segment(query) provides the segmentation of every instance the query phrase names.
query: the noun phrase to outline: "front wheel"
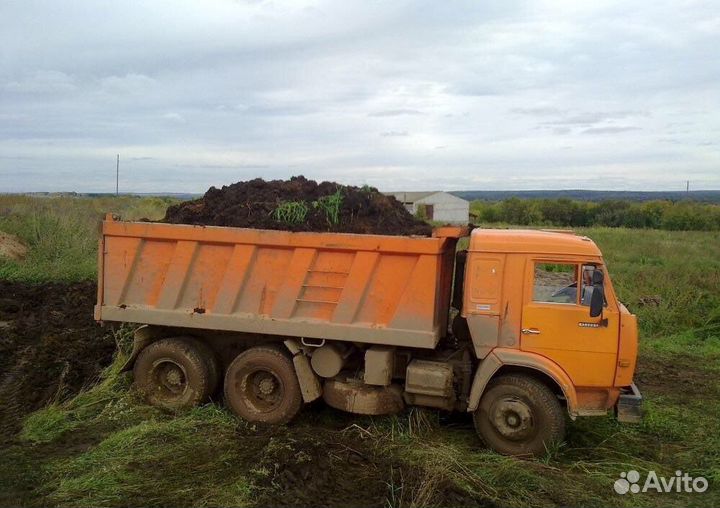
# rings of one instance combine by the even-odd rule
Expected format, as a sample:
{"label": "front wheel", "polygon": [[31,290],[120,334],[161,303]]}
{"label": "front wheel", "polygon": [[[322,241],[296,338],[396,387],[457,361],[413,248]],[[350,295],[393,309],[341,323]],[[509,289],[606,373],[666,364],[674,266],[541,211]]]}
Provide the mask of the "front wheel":
{"label": "front wheel", "polygon": [[302,406],[302,394],[293,364],[288,354],[280,349],[272,346],[258,346],[249,349],[237,356],[229,366],[226,373],[224,390],[227,404],[236,415],[248,421],[272,424],[286,424],[297,415]]}
{"label": "front wheel", "polygon": [[478,409],[472,414],[476,430],[489,447],[502,454],[521,456],[540,456],[551,446],[564,440],[565,432],[565,419],[563,409],[554,393],[544,384],[536,379],[525,375],[505,375],[491,381],[482,397]]}

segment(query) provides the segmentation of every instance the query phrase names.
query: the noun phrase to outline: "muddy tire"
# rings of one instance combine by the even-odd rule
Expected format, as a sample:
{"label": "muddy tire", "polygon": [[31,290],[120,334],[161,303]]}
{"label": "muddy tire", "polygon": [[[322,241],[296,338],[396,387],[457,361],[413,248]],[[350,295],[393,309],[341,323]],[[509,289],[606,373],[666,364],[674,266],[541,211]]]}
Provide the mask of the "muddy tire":
{"label": "muddy tire", "polygon": [[151,344],[141,351],[136,360],[133,369],[135,386],[149,404],[167,409],[174,410],[192,407],[205,401],[216,390],[219,374],[217,360],[212,352],[205,344],[188,337],[162,339]]}
{"label": "muddy tire", "polygon": [[208,368],[209,390],[208,397],[212,397],[218,390],[222,375],[221,370],[220,363],[216,354],[208,345],[198,340],[188,337],[184,337],[180,339],[183,340],[190,341],[204,361]]}
{"label": "muddy tire", "polygon": [[247,350],[236,357],[226,371],[224,389],[226,403],[234,414],[248,421],[272,424],[284,424],[295,418],[302,406],[302,395],[292,360],[286,352],[273,346],[258,346]]}
{"label": "muddy tire", "polygon": [[554,444],[563,441],[565,433],[565,418],[564,411],[556,395],[543,383],[531,377],[523,375],[505,375],[491,381],[483,394],[478,408],[473,414],[474,425],[478,434],[489,447],[502,454],[520,456],[541,456]]}

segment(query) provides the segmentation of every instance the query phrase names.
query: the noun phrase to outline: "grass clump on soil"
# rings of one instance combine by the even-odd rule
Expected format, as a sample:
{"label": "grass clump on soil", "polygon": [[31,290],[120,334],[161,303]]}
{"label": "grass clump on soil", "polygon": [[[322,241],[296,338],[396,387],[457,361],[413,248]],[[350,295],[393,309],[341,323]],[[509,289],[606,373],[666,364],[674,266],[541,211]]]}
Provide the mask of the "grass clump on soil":
{"label": "grass clump on soil", "polygon": [[[277,205],[272,215],[276,220],[285,224],[294,225],[304,223],[310,210],[305,201],[283,201]],[[335,226],[340,223],[340,213],[343,199],[342,192],[339,188],[336,192],[330,195],[321,197],[311,203],[314,209],[318,209],[323,212],[326,218],[328,225]]]}
{"label": "grass clump on soil", "polygon": [[342,192],[339,188],[336,192],[328,196],[319,197],[316,201],[313,201],[313,207],[321,209],[325,214],[327,220],[330,225],[337,225],[340,221],[340,213],[343,200]]}
{"label": "grass clump on soil", "polygon": [[278,205],[273,212],[273,217],[278,221],[287,224],[299,224],[305,221],[308,212],[308,208],[304,201],[288,201],[278,204]]}

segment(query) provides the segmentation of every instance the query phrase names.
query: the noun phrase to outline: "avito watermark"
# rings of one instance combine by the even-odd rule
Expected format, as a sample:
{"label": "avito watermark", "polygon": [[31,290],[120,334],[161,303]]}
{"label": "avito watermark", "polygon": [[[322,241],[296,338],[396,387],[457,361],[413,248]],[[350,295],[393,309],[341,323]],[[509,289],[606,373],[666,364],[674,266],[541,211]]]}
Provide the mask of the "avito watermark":
{"label": "avito watermark", "polygon": [[703,477],[693,477],[679,470],[675,472],[674,476],[666,477],[658,475],[654,470],[649,471],[645,479],[641,485],[641,474],[635,470],[620,473],[620,478],[614,482],[613,486],[616,493],[623,495],[629,493],[636,494],[642,492],[654,491],[661,493],[680,492],[689,493],[702,493],[706,491],[709,485],[707,479]]}

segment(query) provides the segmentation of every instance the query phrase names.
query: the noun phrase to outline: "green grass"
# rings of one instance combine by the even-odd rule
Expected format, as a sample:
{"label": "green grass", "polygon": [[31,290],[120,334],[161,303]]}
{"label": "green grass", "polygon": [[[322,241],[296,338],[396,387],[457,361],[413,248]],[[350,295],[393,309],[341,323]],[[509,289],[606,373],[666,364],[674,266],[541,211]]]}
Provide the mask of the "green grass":
{"label": "green grass", "polygon": [[305,221],[308,211],[308,206],[302,201],[287,201],[279,204],[277,206],[273,212],[273,216],[277,221],[289,224],[298,224]]}
{"label": "green grass", "polygon": [[250,487],[246,472],[232,466],[237,459],[236,421],[225,412],[212,405],[198,408],[174,418],[151,418],[113,432],[85,453],[49,464],[48,476],[55,479],[52,490],[47,493],[50,504],[81,506],[137,505],[150,506],[198,506],[215,505],[242,506],[248,503]]}
{"label": "green grass", "polygon": [[[581,418],[568,425],[567,441],[538,460],[510,459],[487,450],[479,443],[467,414],[440,418],[436,412],[412,410],[406,414],[383,418],[354,417],[313,405],[292,426],[268,431],[238,422],[221,405],[211,404],[181,414],[168,414],[141,403],[130,388],[130,376],[119,371],[129,352],[129,330],[120,331],[118,355],[99,383],[74,398],[54,404],[29,416],[14,443],[0,451],[0,505],[103,506],[233,506],[277,504],[280,498],[290,505],[306,487],[319,505],[331,495],[342,495],[342,482],[352,478],[363,491],[379,478],[385,483],[379,504],[390,507],[494,503],[501,506],[711,506],[720,504],[720,436],[717,425],[720,420],[720,235],[716,232],[688,232],[595,228],[580,231],[594,239],[603,250],[617,294],[640,318],[641,344],[637,377],[645,397],[646,416],[640,425],[623,425],[611,418]],[[162,216],[161,205],[134,199],[42,202],[30,198],[2,198],[0,210],[16,210],[0,217],[0,229],[20,236],[30,244],[31,256],[25,263],[0,263],[0,277],[30,280],[93,278],[97,222],[103,205],[126,216]],[[632,469],[672,476],[677,469],[711,480],[707,494],[615,494],[611,487],[621,472]],[[311,477],[293,479],[282,471],[290,465],[318,465]],[[56,238],[32,241],[34,224],[48,236],[63,231],[75,236],[76,243]],[[344,455],[350,447],[370,461],[358,465]],[[339,456],[329,467],[322,457]]]}
{"label": "green grass", "polygon": [[620,298],[638,317],[644,337],[674,334],[690,330],[716,336],[720,333],[720,242],[720,232],[639,230],[620,228],[592,228],[577,231],[591,237],[601,249],[608,266],[614,287]]}
{"label": "green grass", "polygon": [[117,214],[128,220],[135,220],[143,218],[158,219],[163,217],[167,206],[174,201],[169,198],[107,197],[99,198],[67,197],[45,198],[7,195],[0,197],[0,231],[18,236],[30,249],[26,259],[20,262],[0,258],[0,279],[34,282],[57,281],[75,281],[96,278],[96,259],[99,224],[107,212]]}
{"label": "green grass", "polygon": [[338,188],[336,192],[330,195],[322,197],[312,203],[313,207],[322,209],[321,210],[325,213],[326,219],[330,225],[338,225],[340,218],[340,211],[343,200],[343,196],[341,190]]}

